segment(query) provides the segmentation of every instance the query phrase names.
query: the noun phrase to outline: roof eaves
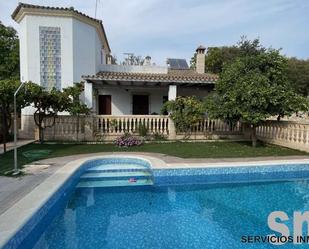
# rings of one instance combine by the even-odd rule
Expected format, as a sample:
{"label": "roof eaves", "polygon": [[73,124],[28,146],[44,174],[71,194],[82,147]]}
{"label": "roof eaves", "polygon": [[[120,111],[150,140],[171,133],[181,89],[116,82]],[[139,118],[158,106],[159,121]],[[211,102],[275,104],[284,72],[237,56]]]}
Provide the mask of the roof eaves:
{"label": "roof eaves", "polygon": [[108,51],[111,52],[111,50],[107,37],[102,21],[98,19],[96,19],[85,14],[76,10],[72,7],[69,8],[65,7],[55,7],[45,6],[35,5],[23,3],[20,2],[13,12],[11,16],[13,20],[17,21],[17,17],[22,8],[35,9],[49,10],[53,10],[64,11],[69,13],[76,14],[82,17],[86,18],[99,24],[104,36],[106,43]]}
{"label": "roof eaves", "polygon": [[146,82],[144,81],[151,82],[157,82],[176,83],[174,84],[181,83],[195,83],[214,84],[217,80],[217,78],[211,77],[204,78],[198,77],[190,78],[192,77],[176,77],[178,78],[172,77],[164,77],[161,75],[156,75],[160,77],[155,77],[154,75],[150,75],[153,77],[140,77],[145,75],[138,74],[140,75],[119,75],[109,74],[105,75],[101,73],[102,74],[83,76],[81,77],[85,80],[96,80],[117,81],[127,81]]}

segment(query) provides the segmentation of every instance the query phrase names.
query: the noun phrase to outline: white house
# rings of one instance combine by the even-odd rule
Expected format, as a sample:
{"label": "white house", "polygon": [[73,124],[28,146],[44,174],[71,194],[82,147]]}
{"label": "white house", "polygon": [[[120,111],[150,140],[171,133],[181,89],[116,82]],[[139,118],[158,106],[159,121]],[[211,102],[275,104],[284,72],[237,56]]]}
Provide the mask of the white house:
{"label": "white house", "polygon": [[[102,70],[102,66],[108,62],[109,55],[111,51],[108,42],[103,26],[102,21],[92,18],[71,8],[58,8],[32,5],[20,3],[12,14],[12,18],[20,25],[19,33],[20,43],[20,74],[21,81],[31,81],[42,85],[49,89],[53,87],[60,89],[73,85],[74,82],[81,82],[81,75],[90,74],[95,74]],[[33,109],[29,107],[22,110],[22,131],[33,131]]]}
{"label": "white house", "polygon": [[[163,103],[167,100],[174,99],[178,96],[194,95],[202,98],[212,90],[218,76],[204,73],[205,48],[201,46],[197,48],[197,57],[196,70],[190,70],[182,60],[169,60],[170,64],[165,66],[153,66],[149,63],[143,66],[112,65],[111,51],[102,21],[88,16],[72,8],[61,8],[41,6],[20,3],[11,16],[19,24],[21,81],[33,81],[49,89],[53,87],[61,89],[83,80],[85,84],[84,101],[91,108],[94,115],[140,115],[159,114]],[[33,110],[29,107],[22,110],[22,130],[28,133],[33,133]]]}

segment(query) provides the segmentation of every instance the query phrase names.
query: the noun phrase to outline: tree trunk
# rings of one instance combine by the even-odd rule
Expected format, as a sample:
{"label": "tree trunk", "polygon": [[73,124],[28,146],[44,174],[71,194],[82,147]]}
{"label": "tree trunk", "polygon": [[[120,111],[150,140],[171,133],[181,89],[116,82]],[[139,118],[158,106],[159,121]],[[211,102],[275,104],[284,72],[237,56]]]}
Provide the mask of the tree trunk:
{"label": "tree trunk", "polygon": [[39,140],[42,145],[44,142],[44,128],[43,130],[42,125],[40,125],[39,128]]}
{"label": "tree trunk", "polygon": [[252,147],[256,147],[257,145],[257,140],[256,131],[256,127],[255,125],[251,125],[251,135]]}
{"label": "tree trunk", "polygon": [[43,116],[40,111],[37,115],[35,112],[34,117],[34,119],[36,124],[39,129],[39,141],[42,145],[44,141],[44,129],[42,125],[43,125]]}

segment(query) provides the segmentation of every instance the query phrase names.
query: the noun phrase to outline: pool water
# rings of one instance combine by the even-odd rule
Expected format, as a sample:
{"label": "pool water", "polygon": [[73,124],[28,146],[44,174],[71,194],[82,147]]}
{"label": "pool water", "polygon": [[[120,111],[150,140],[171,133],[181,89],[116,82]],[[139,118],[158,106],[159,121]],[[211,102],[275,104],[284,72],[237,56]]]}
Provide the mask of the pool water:
{"label": "pool water", "polygon": [[[109,248],[113,249],[122,248],[148,248],[165,249],[174,248],[185,249],[192,248],[223,249],[254,248],[293,248],[293,245],[276,246],[269,244],[244,244],[239,241],[242,235],[265,235],[273,233],[267,226],[267,218],[269,213],[277,210],[284,211],[291,217],[294,211],[302,211],[309,210],[309,180],[299,181],[269,182],[262,183],[184,186],[156,187],[152,186],[115,188],[94,188],[76,189],[61,211],[57,210],[57,214],[46,228],[36,243],[35,248],[84,248]],[[304,248],[308,245],[298,245],[294,248]],[[292,227],[291,222],[286,222],[287,226]]]}

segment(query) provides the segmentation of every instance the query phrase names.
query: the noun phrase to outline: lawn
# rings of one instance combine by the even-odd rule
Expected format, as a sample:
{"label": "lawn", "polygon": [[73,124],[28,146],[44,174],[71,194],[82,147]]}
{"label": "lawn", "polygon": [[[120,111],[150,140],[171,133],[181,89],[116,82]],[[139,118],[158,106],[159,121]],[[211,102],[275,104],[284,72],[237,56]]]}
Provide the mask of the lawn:
{"label": "lawn", "polygon": [[[104,152],[149,152],[162,153],[183,158],[215,158],[248,157],[275,156],[307,155],[308,153],[277,146],[265,144],[261,144],[255,148],[251,147],[250,143],[244,142],[196,142],[192,143],[188,142],[174,142],[172,143],[159,143],[145,144],[139,147],[123,148],[119,148],[112,144],[31,144],[24,146],[18,149],[18,153],[19,167],[25,164],[32,162],[32,160],[23,156],[23,152],[31,150],[51,150],[51,153],[44,158],[58,157],[78,154]],[[8,170],[12,169],[13,165],[13,151],[0,155],[0,174],[4,174]]]}

